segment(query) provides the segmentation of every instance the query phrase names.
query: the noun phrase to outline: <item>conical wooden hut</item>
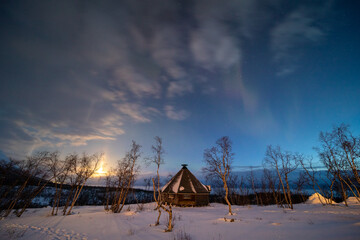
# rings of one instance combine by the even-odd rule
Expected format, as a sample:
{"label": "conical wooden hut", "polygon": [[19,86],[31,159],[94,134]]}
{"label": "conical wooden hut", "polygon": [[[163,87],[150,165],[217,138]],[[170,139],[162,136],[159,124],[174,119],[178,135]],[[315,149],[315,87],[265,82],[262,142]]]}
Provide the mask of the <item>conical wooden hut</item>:
{"label": "conical wooden hut", "polygon": [[206,186],[201,183],[187,168],[187,164],[183,164],[181,170],[162,188],[161,192],[163,201],[179,206],[197,206],[208,205],[209,203],[210,186]]}

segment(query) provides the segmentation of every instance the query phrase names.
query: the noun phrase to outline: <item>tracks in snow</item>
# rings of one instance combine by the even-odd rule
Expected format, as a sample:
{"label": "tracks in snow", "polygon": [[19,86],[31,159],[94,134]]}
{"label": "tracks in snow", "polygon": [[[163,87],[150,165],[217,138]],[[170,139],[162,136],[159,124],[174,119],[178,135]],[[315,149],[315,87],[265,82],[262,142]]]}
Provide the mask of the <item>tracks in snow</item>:
{"label": "tracks in snow", "polygon": [[65,229],[56,229],[48,227],[42,227],[32,226],[21,224],[5,224],[3,227],[2,231],[8,232],[7,233],[10,238],[17,239],[27,235],[31,235],[35,233],[40,233],[41,235],[45,234],[44,235],[42,239],[67,240],[87,240],[87,238],[85,234],[77,233],[73,231],[69,231]]}

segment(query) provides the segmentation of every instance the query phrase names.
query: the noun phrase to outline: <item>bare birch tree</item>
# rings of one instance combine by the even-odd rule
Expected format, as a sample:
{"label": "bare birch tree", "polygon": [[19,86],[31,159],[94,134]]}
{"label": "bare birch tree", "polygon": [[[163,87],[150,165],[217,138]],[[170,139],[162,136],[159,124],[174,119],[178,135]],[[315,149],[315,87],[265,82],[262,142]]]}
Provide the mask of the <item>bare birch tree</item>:
{"label": "bare birch tree", "polygon": [[104,208],[107,212],[108,211],[110,210],[109,205],[110,203],[113,199],[114,195],[112,190],[114,189],[116,185],[115,181],[114,177],[115,178],[114,170],[113,169],[109,169],[111,170],[107,171],[105,178],[105,197]]}
{"label": "bare birch tree", "polygon": [[118,165],[116,170],[117,180],[117,186],[115,196],[111,208],[112,212],[116,213],[120,213],[125,203],[129,191],[133,184],[135,180],[136,175],[138,171],[138,162],[141,155],[140,150],[141,146],[134,141],[132,141],[131,149],[130,150],[123,159],[118,161]]}
{"label": "bare birch tree", "polygon": [[[75,175],[76,175],[74,187],[75,192],[73,194],[73,198],[72,198],[70,207],[66,214],[66,215],[70,215],[71,211],[75,204],[83,188],[87,181],[98,169],[98,165],[103,155],[104,154],[99,154],[87,155],[86,153],[82,153],[84,154],[79,158],[74,158],[79,161],[77,161],[73,166]],[[67,209],[64,209],[64,214],[66,210]]]}
{"label": "bare birch tree", "polygon": [[[321,147],[318,152],[321,159],[332,175],[337,178],[337,182],[341,190],[343,198],[347,198],[345,190],[349,190],[356,199],[360,202],[360,179],[359,175],[360,169],[360,137],[356,137],[350,132],[349,126],[342,124],[338,126],[334,126],[331,132],[321,132],[320,137]],[[346,199],[344,199],[346,205],[347,203]]]}
{"label": "bare birch tree", "polygon": [[79,178],[79,174],[76,174],[77,166],[79,161],[79,157],[77,153],[73,153],[70,158],[71,160],[70,165],[70,169],[68,177],[68,183],[71,187],[70,186],[70,191],[67,191],[67,198],[63,207],[63,215],[66,215],[67,211],[68,208],[71,203],[71,200],[73,196],[73,193],[75,189],[78,184]]}
{"label": "bare birch tree", "polygon": [[[173,218],[172,211],[172,202],[166,203],[168,202],[162,202],[160,205],[160,206],[164,211],[168,213],[168,225],[166,230],[164,231],[167,232],[171,232],[173,228],[173,224],[172,222]],[[153,186],[155,186],[155,182],[153,178],[152,181],[153,179]]]}
{"label": "bare birch tree", "polygon": [[318,150],[319,157],[322,162],[328,170],[328,173],[333,176],[334,179],[339,186],[339,190],[346,207],[347,205],[347,188],[344,177],[345,161],[338,154],[338,150],[336,146],[337,139],[333,131],[332,133],[326,132],[320,132],[319,138],[320,142],[320,147],[316,148],[317,152]]}
{"label": "bare birch tree", "polygon": [[171,202],[167,203],[164,202],[161,195],[160,182],[160,175],[159,171],[160,167],[164,162],[163,156],[165,152],[163,147],[162,140],[160,137],[157,136],[153,139],[155,139],[155,145],[152,145],[152,148],[153,156],[147,159],[148,164],[154,164],[157,168],[157,172],[156,177],[151,179],[153,184],[153,196],[157,205],[158,206],[154,209],[158,211],[158,216],[154,226],[159,225],[159,223],[161,215],[161,209],[168,213],[168,225],[166,230],[164,231],[168,232],[171,232],[173,228],[173,224],[172,221],[173,217],[172,212],[172,204]]}
{"label": "bare birch tree", "polygon": [[256,200],[256,204],[259,205],[260,205],[259,197],[256,186],[256,181],[257,181],[254,175],[253,169],[252,165],[250,168],[250,172],[248,176],[248,182],[249,182],[254,195],[255,195]]}
{"label": "bare birch tree", "polygon": [[229,137],[225,136],[217,140],[215,146],[208,149],[205,149],[204,154],[204,161],[207,166],[203,168],[203,171],[207,176],[219,178],[222,181],[224,190],[225,190],[225,194],[224,198],[229,208],[229,214],[233,216],[231,209],[231,204],[228,198],[229,191],[228,186],[228,181],[231,170],[231,166],[234,154],[232,151],[232,143]]}
{"label": "bare birch tree", "polygon": [[12,179],[14,176],[21,175],[22,172],[17,169],[18,163],[20,162],[10,158],[8,161],[2,160],[0,162],[0,211],[2,211],[10,202],[8,199],[16,185],[19,183],[19,177],[15,177],[15,179]]}
{"label": "bare birch tree", "polygon": [[153,164],[157,166],[157,170],[156,179],[152,178],[153,186],[153,196],[155,201],[157,205],[156,210],[158,211],[158,215],[157,219],[155,223],[155,226],[159,225],[159,223],[161,215],[161,209],[162,201],[161,197],[160,180],[159,170],[161,165],[164,163],[163,154],[164,156],[164,151],[162,143],[162,139],[157,136],[153,139],[155,139],[155,145],[152,145],[152,148],[153,156],[147,159],[148,164]]}
{"label": "bare birch tree", "polygon": [[[330,196],[327,194],[319,183],[319,180],[318,173],[313,165],[312,158],[307,158],[303,156],[301,156],[297,158],[298,163],[302,168],[308,181],[311,185],[315,193],[317,192],[321,194],[321,195],[325,197],[324,200],[321,198],[319,198],[319,201],[324,205],[333,203],[332,202],[332,195]],[[333,182],[332,183],[330,186],[332,186]],[[331,191],[331,187],[330,188]]]}
{"label": "bare birch tree", "polygon": [[[21,198],[23,203],[22,208],[17,214],[19,218],[25,210],[30,204],[33,199],[40,193],[51,179],[48,179],[49,170],[48,168],[48,161],[50,156],[50,152],[44,151],[42,152],[38,152],[31,156],[29,156],[24,160],[18,162],[17,167],[20,169],[17,171],[21,172],[22,178],[25,179],[22,185],[17,188],[15,195],[9,205],[4,215],[4,218],[8,216]],[[33,186],[28,187],[29,182],[35,179],[38,179],[35,187]],[[28,190],[24,195],[26,187]]]}
{"label": "bare birch tree", "polygon": [[272,169],[275,169],[277,173],[281,187],[283,191],[284,198],[286,203],[289,208],[293,209],[293,205],[291,197],[291,191],[289,183],[289,174],[294,171],[297,167],[297,162],[294,160],[296,159],[295,154],[288,152],[283,152],[279,146],[275,147],[274,149],[271,145],[267,147],[266,155],[264,160],[266,165],[270,165]]}
{"label": "bare birch tree", "polygon": [[40,174],[35,177],[38,179],[37,182],[36,187],[31,189],[30,193],[24,204],[22,208],[17,214],[19,218],[30,205],[32,201],[47,185],[50,182],[54,179],[54,177],[51,173],[51,170],[54,169],[59,160],[59,152],[55,151],[56,152],[40,152],[40,154],[39,155],[35,155],[35,158],[38,157],[42,158],[41,169],[39,173]]}
{"label": "bare birch tree", "polygon": [[277,181],[278,177],[270,170],[266,168],[264,168],[264,178],[265,178],[268,185],[268,187],[272,194],[274,200],[276,204],[276,205],[280,205],[280,195],[279,197],[280,189],[279,190],[280,185],[276,183],[278,182]]}
{"label": "bare birch tree", "polygon": [[74,163],[74,154],[69,154],[71,155],[67,155],[63,161],[55,162],[51,170],[52,174],[54,178],[55,186],[55,192],[53,200],[53,205],[51,215],[57,215],[58,210],[59,208],[63,186],[71,170]]}

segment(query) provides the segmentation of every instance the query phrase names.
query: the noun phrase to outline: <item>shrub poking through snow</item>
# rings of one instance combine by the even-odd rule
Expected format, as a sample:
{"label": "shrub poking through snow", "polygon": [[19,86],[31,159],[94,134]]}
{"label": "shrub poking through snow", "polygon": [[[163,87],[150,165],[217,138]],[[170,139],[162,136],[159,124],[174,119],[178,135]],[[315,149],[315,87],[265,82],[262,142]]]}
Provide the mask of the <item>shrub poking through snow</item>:
{"label": "shrub poking through snow", "polygon": [[231,218],[228,218],[224,217],[224,221],[227,222],[235,222],[235,219]]}
{"label": "shrub poking through snow", "polygon": [[135,230],[132,228],[131,227],[128,231],[128,235],[131,236],[135,234]]}
{"label": "shrub poking through snow", "polygon": [[185,230],[179,230],[176,235],[175,234],[173,240],[190,240],[192,239],[190,235],[188,233],[187,234]]}

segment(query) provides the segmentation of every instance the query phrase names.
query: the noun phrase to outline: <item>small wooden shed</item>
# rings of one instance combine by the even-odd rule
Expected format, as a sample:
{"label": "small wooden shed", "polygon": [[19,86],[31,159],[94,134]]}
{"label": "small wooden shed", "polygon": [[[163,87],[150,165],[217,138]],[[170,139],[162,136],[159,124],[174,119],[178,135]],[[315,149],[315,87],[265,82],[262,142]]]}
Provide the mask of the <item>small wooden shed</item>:
{"label": "small wooden shed", "polygon": [[182,164],[182,169],[162,188],[161,192],[163,201],[179,206],[200,206],[209,204],[209,195],[211,190],[210,186],[206,186],[201,183],[188,169],[186,164]]}

